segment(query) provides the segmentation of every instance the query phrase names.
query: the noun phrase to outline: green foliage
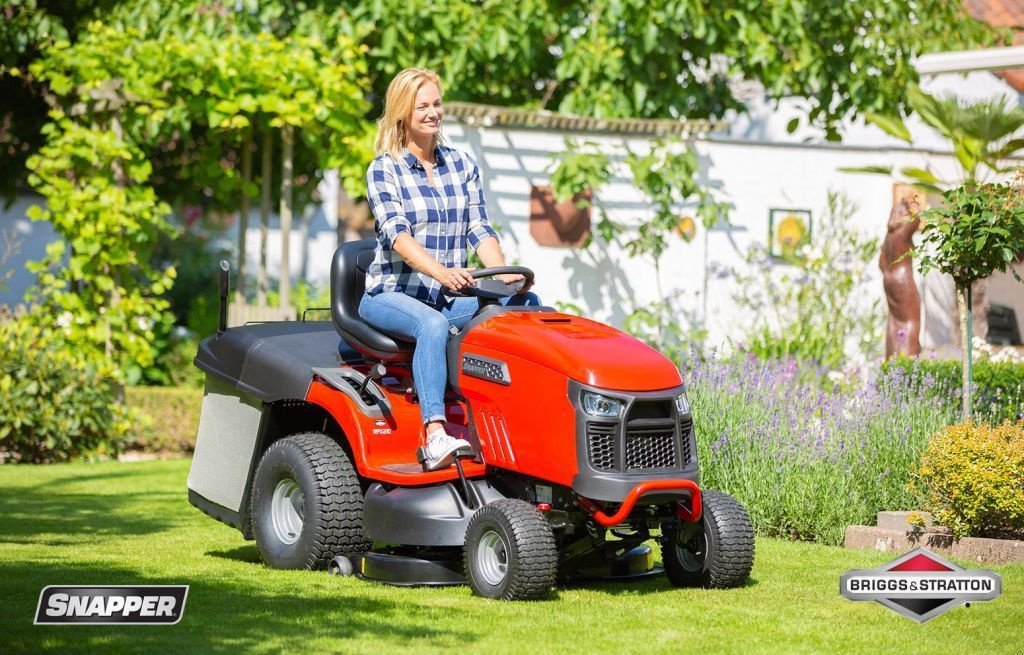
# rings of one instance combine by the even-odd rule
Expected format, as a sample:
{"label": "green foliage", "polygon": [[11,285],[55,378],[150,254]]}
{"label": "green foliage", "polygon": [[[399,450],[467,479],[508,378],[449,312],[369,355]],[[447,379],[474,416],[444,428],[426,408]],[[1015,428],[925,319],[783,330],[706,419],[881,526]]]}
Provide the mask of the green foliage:
{"label": "green foliage", "polygon": [[1021,536],[1024,532],[1024,422],[1011,423],[1007,421],[998,426],[978,425],[968,422],[951,426],[933,438],[922,456],[920,465],[915,472],[913,487],[924,498],[924,508],[935,516],[937,522],[950,528],[955,536]]}
{"label": "green foliage", "polygon": [[[612,178],[612,163],[610,157],[594,142],[586,141],[581,144],[572,139],[565,139],[565,152],[553,157],[551,166],[548,170],[551,174],[550,183],[556,200],[561,203],[573,197],[575,206],[595,208],[598,215],[596,227],[598,233],[604,241],[611,242],[622,228],[610,219],[601,204],[595,202],[600,191]],[[588,235],[585,246],[589,246],[592,240],[592,235]]]}
{"label": "green foliage", "polygon": [[550,183],[557,201],[562,202],[573,197],[578,208],[593,206],[583,195],[587,191],[595,192],[601,189],[611,180],[612,174],[610,157],[600,149],[599,144],[589,141],[581,144],[572,139],[565,139],[565,153],[557,155],[549,169],[551,176]]}
{"label": "green foliage", "polygon": [[1012,183],[966,184],[949,190],[943,194],[945,204],[925,211],[921,230],[922,242],[914,251],[921,273],[936,270],[951,276],[959,289],[967,288],[976,280],[985,278],[998,271],[1012,270],[1012,264],[1018,254],[1024,251],[1024,173],[1019,173]]}
{"label": "green foliage", "polygon": [[[568,3],[545,0],[512,3],[451,0],[441,4],[424,0],[375,0],[337,11],[336,28],[365,33],[373,71],[380,71],[373,88],[378,99],[393,73],[408,64],[436,67],[451,82],[452,98],[549,108],[581,115],[603,117],[715,117],[742,106],[733,94],[730,81],[743,78],[763,81],[771,98],[800,94],[810,101],[809,121],[824,126],[832,138],[841,119],[857,112],[891,113],[904,102],[903,88],[916,77],[910,58],[927,50],[960,49],[994,40],[989,28],[965,16],[959,2],[936,0],[924,7],[915,1],[893,2],[874,0],[845,6],[823,0],[785,4],[680,2],[652,3],[641,0],[604,0]],[[352,28],[342,17],[350,17],[357,24]]]}
{"label": "green foliage", "polygon": [[29,267],[38,274],[38,285],[31,295],[46,310],[33,315],[37,321],[50,322],[56,318],[70,347],[92,356],[110,358],[123,371],[131,365],[150,366],[157,355],[153,346],[154,326],[164,321],[168,302],[159,297],[173,284],[174,268],[158,269],[149,264],[159,234],[171,230],[164,219],[170,208],[157,200],[152,189],[145,185],[151,169],[138,149],[108,131],[90,130],[55,112],[54,122],[45,129],[49,143],[30,160],[31,182],[46,200],[47,209],[35,208],[29,215],[34,220],[49,220],[61,239],[48,245],[45,258]]}
{"label": "green foliage", "polygon": [[815,236],[816,247],[804,246],[787,263],[772,259],[764,246],[756,245],[747,253],[747,269],[733,272],[735,281],[733,299],[749,318],[736,338],[743,348],[763,359],[795,359],[815,362],[831,371],[842,371],[852,366],[862,368],[881,353],[880,302],[861,284],[878,253],[878,240],[859,233],[853,224],[854,204],[843,195],[830,191],[826,211]]}
{"label": "green foliage", "polygon": [[[311,37],[332,45],[339,36],[366,49],[373,117],[379,114],[387,83],[399,69],[413,65],[433,66],[448,81],[448,99],[554,109],[589,116],[664,118],[719,117],[742,106],[729,83],[739,79],[761,80],[772,98],[793,95],[809,98],[809,122],[825,127],[829,138],[839,138],[835,125],[857,112],[896,115],[905,103],[905,87],[917,77],[910,60],[923,52],[968,49],[1004,38],[968,16],[955,0],[867,0],[850,5],[821,0],[781,3],[684,1],[665,4],[631,0],[583,2],[472,0],[360,0],[356,2],[225,0],[93,0],[38,3],[34,0],[8,0],[0,38],[23,68],[62,38],[73,45],[89,22],[100,15],[118,33],[139,32],[147,42],[218,43],[229,36],[252,37],[263,32],[274,38]],[[30,150],[38,146],[30,116],[39,113],[39,97],[56,90],[46,82],[31,87],[33,101],[14,105],[11,123],[24,132],[15,137]],[[217,145],[197,130],[166,153],[179,155]],[[141,66],[161,67],[167,62],[160,58],[139,60]],[[243,76],[262,74],[244,66],[236,70]],[[318,160],[314,153],[296,154],[307,163]],[[11,79],[0,67],[0,85]],[[117,46],[108,53],[118,59]]]}
{"label": "green foliage", "polygon": [[[48,85],[67,114],[85,117],[83,122],[101,122],[116,114],[127,138],[143,150],[156,169],[152,182],[161,197],[176,206],[183,202],[234,210],[241,195],[240,152],[246,133],[254,131],[254,143],[262,143],[262,134],[289,125],[297,130],[295,167],[297,208],[309,200],[323,170],[337,166],[345,170],[367,165],[365,113],[367,109],[363,48],[343,36],[331,42],[293,34],[286,41],[267,33],[243,34],[189,29],[186,24],[154,36],[137,29],[95,22],[89,25],[76,42],[58,41],[31,70]],[[258,187],[259,176],[248,190],[251,196]]]}
{"label": "green foliage", "polygon": [[[1013,420],[1024,417],[1024,363],[1017,362],[980,360],[973,363],[973,382],[974,388],[972,413],[977,420],[995,424],[1005,420]],[[883,372],[898,368],[908,377],[921,382],[927,382],[929,395],[945,402],[950,410],[959,405],[962,392],[962,362],[954,360],[941,360],[922,358],[894,357],[883,364]]]}
{"label": "green foliage", "polygon": [[[927,192],[938,194],[960,183],[973,186],[979,183],[992,172],[1006,172],[1002,162],[1024,147],[1024,140],[1013,137],[1024,125],[1024,110],[1017,103],[1001,98],[978,101],[965,101],[952,94],[936,97],[923,92],[917,85],[911,85],[907,92],[908,108],[948,141],[961,170],[958,180],[941,179],[929,169],[906,167],[901,169],[901,173]],[[908,143],[913,142],[902,116],[869,113],[865,118],[891,135]],[[843,170],[891,175],[891,167],[870,166]]]}
{"label": "green foliage", "polygon": [[[130,448],[152,453],[190,453],[194,450],[203,398],[203,387],[169,387],[126,387],[125,392],[125,405],[140,417],[131,430]],[[193,346],[192,355],[196,352]]]}
{"label": "green foliage", "polygon": [[132,417],[117,401],[118,386],[114,367],[77,349],[74,342],[66,342],[61,331],[50,331],[40,326],[44,317],[25,318],[0,325],[0,449],[6,459],[18,462],[45,463],[83,457],[113,457],[123,448]]}
{"label": "green foliage", "polygon": [[[303,311],[317,309],[325,309],[329,310],[331,305],[329,285],[320,287],[315,286],[301,279],[292,289],[291,302],[301,318]],[[277,307],[280,305],[280,297],[276,291],[268,291],[267,296],[267,306]],[[310,312],[308,319],[315,320],[322,317],[322,312]]]}
{"label": "green foliage", "polygon": [[10,204],[26,182],[26,161],[43,143],[41,129],[47,120],[47,106],[44,100],[45,86],[26,73],[26,67],[56,41],[73,38],[79,21],[88,19],[94,12],[103,10],[114,2],[103,0],[64,0],[57,2],[42,0],[6,0],[0,3],[0,98],[5,99],[0,109],[0,176],[0,195]]}

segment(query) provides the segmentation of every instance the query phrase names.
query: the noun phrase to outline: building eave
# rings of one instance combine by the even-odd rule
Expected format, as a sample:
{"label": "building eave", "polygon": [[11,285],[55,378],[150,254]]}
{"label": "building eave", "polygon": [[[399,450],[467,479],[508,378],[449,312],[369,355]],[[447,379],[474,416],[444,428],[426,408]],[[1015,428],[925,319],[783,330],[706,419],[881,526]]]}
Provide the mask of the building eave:
{"label": "building eave", "polygon": [[643,136],[678,136],[684,138],[701,138],[715,132],[725,132],[728,122],[720,120],[688,119],[591,118],[545,111],[461,102],[446,102],[445,114],[457,119],[464,124],[510,128],[529,128],[565,131],[603,133]]}

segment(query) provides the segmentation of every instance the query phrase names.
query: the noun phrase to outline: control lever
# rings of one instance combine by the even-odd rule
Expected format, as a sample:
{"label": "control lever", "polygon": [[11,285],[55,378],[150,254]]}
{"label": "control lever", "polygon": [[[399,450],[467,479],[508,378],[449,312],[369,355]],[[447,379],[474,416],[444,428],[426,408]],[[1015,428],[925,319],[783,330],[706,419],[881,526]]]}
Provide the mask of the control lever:
{"label": "control lever", "polygon": [[379,363],[374,365],[366,375],[359,389],[359,395],[362,396],[370,380],[380,380],[387,372],[386,367],[382,364]]}
{"label": "control lever", "polygon": [[219,280],[219,321],[217,335],[223,334],[227,327],[227,318],[228,298],[230,286],[230,279],[229,264],[225,259],[219,262],[220,275]]}

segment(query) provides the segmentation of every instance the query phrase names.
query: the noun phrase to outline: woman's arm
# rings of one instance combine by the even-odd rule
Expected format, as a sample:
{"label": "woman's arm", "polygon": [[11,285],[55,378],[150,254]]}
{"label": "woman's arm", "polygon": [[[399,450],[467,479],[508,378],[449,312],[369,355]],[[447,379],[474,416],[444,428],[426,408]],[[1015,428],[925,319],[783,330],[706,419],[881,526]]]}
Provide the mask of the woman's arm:
{"label": "woman's arm", "polygon": [[422,273],[428,275],[450,290],[458,290],[468,285],[473,286],[475,282],[467,269],[457,268],[448,268],[442,265],[429,254],[418,241],[406,232],[398,234],[392,244],[392,249],[399,254],[406,263]]}
{"label": "woman's arm", "polygon": [[[479,242],[476,249],[476,253],[483,264],[486,268],[505,266],[506,264],[498,239],[493,237],[488,237]],[[496,278],[501,280],[507,284],[514,284],[525,278],[520,274],[497,275]],[[517,294],[523,294],[529,291],[533,284],[532,282],[524,285]]]}

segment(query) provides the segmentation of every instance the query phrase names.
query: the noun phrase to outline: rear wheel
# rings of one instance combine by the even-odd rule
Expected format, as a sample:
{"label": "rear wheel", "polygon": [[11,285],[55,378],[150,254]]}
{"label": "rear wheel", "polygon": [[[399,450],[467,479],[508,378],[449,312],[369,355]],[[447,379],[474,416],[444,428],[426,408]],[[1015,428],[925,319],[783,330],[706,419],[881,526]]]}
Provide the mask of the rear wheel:
{"label": "rear wheel", "polygon": [[670,582],[677,587],[727,588],[739,586],[746,581],[752,568],[754,556],[754,533],[748,514],[741,504],[726,493],[706,490],[702,495],[702,517],[699,525],[674,526],[663,529],[662,540],[662,560]]}
{"label": "rear wheel", "polygon": [[487,505],[475,513],[467,529],[465,552],[466,575],[474,594],[492,599],[513,600],[539,599],[546,597],[554,584],[557,571],[557,550],[550,524],[534,506],[524,501],[515,499],[503,499]]}
{"label": "rear wheel", "polygon": [[257,468],[252,489],[252,524],[257,546],[264,561],[273,568],[292,569],[323,569],[336,555],[365,551],[371,543],[363,536],[363,497],[358,478],[346,453],[337,442],[322,433],[306,433],[276,441],[264,454]]}

